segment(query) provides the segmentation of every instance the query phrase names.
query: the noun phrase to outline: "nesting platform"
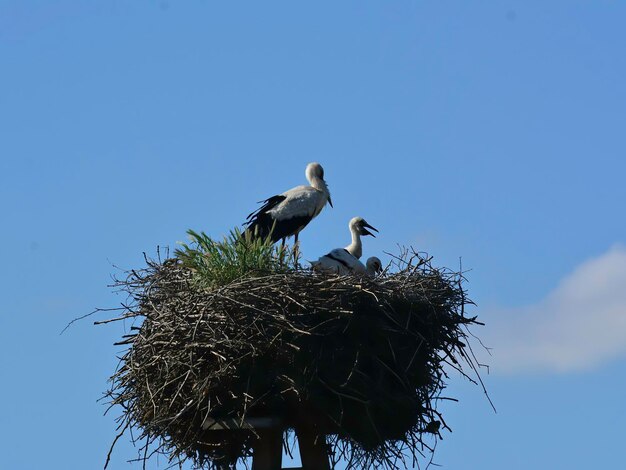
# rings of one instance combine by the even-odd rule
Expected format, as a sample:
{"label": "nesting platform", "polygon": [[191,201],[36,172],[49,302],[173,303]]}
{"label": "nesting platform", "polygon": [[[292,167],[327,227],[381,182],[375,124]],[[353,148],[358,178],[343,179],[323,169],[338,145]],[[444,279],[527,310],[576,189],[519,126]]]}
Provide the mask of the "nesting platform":
{"label": "nesting platform", "polygon": [[118,285],[128,291],[131,300],[119,318],[135,321],[129,333],[118,344],[126,347],[107,393],[109,403],[120,412],[120,430],[134,429],[133,438],[141,445],[143,458],[161,452],[174,462],[190,460],[196,468],[229,468],[254,454],[258,470],[280,453],[284,430],[295,430],[299,437],[304,466],[327,453],[331,467],[339,459],[348,460],[353,468],[396,467],[407,457],[409,464],[429,449],[447,426],[437,406],[446,384],[446,370],[476,371],[476,365],[467,342],[468,327],[479,322],[465,314],[467,301],[461,273],[433,268],[430,258],[413,253],[397,258],[397,266],[375,279],[320,275],[307,270],[277,273],[250,274],[225,285],[208,289],[197,287],[193,271],[175,260],[149,261],[146,269],[131,272]]}

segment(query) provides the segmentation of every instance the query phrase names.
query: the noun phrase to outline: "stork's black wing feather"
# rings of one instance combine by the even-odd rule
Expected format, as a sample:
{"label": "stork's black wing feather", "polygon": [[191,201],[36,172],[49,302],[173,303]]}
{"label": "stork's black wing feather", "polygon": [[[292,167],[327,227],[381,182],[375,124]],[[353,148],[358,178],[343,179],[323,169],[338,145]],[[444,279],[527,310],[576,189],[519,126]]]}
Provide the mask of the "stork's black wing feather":
{"label": "stork's black wing feather", "polygon": [[259,215],[264,214],[275,207],[287,198],[283,195],[275,195],[263,201],[259,201],[264,204],[258,209],[254,211],[247,216],[247,220],[246,224],[252,223],[254,219],[258,218]]}
{"label": "stork's black wing feather", "polygon": [[[280,195],[275,195],[263,201],[260,201],[263,205],[258,209],[247,216],[244,226],[247,226],[245,232],[250,234],[254,237],[266,238],[271,233],[274,226],[274,220],[268,212],[286,199],[286,196]],[[272,241],[276,241],[273,235],[272,237]]]}
{"label": "stork's black wing feather", "polygon": [[352,270],[352,267],[344,260],[340,258],[335,257],[332,253],[332,252],[325,255],[325,256],[339,263],[349,270]]}

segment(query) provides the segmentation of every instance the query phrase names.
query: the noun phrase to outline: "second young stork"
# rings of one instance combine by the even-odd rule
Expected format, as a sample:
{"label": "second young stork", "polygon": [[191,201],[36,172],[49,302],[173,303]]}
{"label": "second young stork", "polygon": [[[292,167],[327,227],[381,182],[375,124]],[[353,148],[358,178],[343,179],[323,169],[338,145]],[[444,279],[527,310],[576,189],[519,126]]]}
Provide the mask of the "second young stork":
{"label": "second young stork", "polygon": [[324,178],[324,170],[319,163],[314,162],[307,165],[305,175],[311,186],[297,186],[279,195],[272,196],[261,203],[264,204],[256,211],[248,215],[247,220],[244,225],[247,225],[246,232],[254,238],[270,238],[272,242],[282,240],[283,246],[287,237],[294,236],[294,244],[298,244],[298,233],[305,228],[309,222],[319,214],[327,203],[332,207],[332,203],[329,191]]}
{"label": "second young stork", "polygon": [[373,277],[379,273],[383,271],[382,261],[377,257],[374,256],[367,259],[365,272],[368,276]]}
{"label": "second young stork", "polygon": [[319,258],[317,261],[311,262],[313,268],[317,270],[333,272],[340,274],[347,274],[352,273],[365,272],[367,268],[358,260],[362,255],[362,248],[361,235],[365,236],[367,235],[375,237],[373,233],[368,230],[368,228],[378,232],[378,230],[369,224],[361,217],[353,217],[349,223],[349,227],[352,238],[352,242],[344,248],[340,248],[334,249],[327,254]]}

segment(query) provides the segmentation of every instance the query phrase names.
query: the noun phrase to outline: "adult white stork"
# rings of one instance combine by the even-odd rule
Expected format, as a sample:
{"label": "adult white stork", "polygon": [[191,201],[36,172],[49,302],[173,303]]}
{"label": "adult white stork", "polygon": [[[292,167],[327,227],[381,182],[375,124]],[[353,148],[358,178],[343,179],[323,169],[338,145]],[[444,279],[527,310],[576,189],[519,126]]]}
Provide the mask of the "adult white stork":
{"label": "adult white stork", "polygon": [[369,224],[361,217],[355,217],[349,221],[349,227],[352,238],[352,242],[344,248],[340,248],[334,249],[327,254],[319,258],[317,261],[311,262],[312,267],[317,270],[341,274],[362,273],[366,273],[366,267],[358,260],[362,255],[362,248],[361,235],[365,236],[368,235],[375,237],[376,236],[367,229],[369,228],[377,232],[379,231]]}
{"label": "adult white stork", "polygon": [[294,236],[296,245],[298,240],[298,234],[306,227],[309,222],[319,214],[327,203],[332,207],[332,202],[328,188],[324,178],[324,170],[319,163],[314,162],[307,165],[305,175],[311,186],[297,186],[279,195],[275,195],[260,203],[264,204],[256,211],[248,215],[247,220],[244,225],[248,225],[245,231],[255,238],[265,238],[269,236],[272,242],[280,240],[284,242],[287,237]]}

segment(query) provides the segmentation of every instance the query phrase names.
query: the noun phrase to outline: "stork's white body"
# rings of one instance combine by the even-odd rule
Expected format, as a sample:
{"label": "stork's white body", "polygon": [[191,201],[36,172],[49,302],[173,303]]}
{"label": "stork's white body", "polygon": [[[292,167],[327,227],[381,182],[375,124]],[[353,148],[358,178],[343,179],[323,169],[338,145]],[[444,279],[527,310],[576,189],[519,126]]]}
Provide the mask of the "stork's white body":
{"label": "stork's white body", "polygon": [[318,259],[317,261],[311,262],[313,269],[323,272],[344,275],[365,275],[373,277],[382,270],[382,265],[380,260],[376,257],[369,257],[365,265],[359,260],[344,249],[336,249]]}
{"label": "stork's white body", "polygon": [[[312,185],[310,186],[302,185],[291,189],[281,194],[285,199],[266,212],[275,220],[280,221],[304,216],[311,219],[319,215],[328,200],[328,191],[325,184],[319,184],[319,189]],[[314,179],[313,182],[318,183]]]}
{"label": "stork's white body", "polygon": [[345,249],[341,248],[338,248],[321,257],[316,261],[310,262],[314,270],[341,275],[356,274],[362,274],[366,272],[366,267],[353,255]]}
{"label": "stork's white body", "polygon": [[246,231],[250,232],[252,236],[265,238],[269,236],[273,242],[292,236],[297,240],[299,232],[314,218],[319,214],[327,203],[332,204],[329,191],[325,181],[323,168],[317,163],[311,163],[307,165],[306,176],[311,186],[301,185],[280,194],[267,199],[262,207],[248,216],[247,227]]}

